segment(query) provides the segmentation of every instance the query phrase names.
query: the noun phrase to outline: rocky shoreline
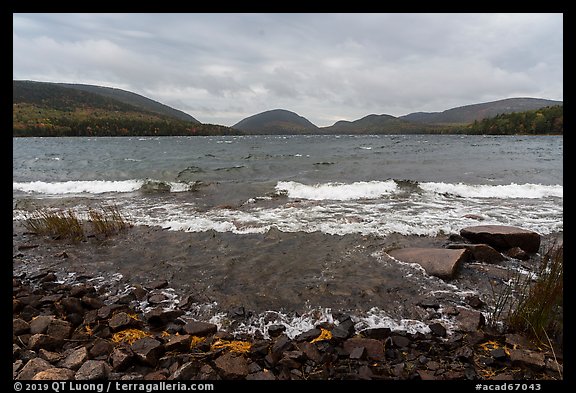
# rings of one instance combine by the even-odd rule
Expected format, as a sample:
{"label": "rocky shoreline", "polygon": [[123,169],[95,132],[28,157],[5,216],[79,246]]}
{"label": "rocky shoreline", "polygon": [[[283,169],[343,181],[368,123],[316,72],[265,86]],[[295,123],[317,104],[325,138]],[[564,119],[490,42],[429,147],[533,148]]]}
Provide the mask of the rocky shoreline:
{"label": "rocky shoreline", "polygon": [[[222,379],[273,380],[377,379],[392,380],[420,379],[425,380],[511,380],[558,379],[562,368],[561,353],[540,349],[524,337],[514,334],[500,335],[482,329],[483,319],[480,313],[467,315],[460,331],[448,336],[442,324],[430,325],[431,334],[394,332],[386,328],[369,329],[361,332],[356,332],[349,316],[341,315],[337,323],[320,325],[291,339],[285,334],[283,325],[270,326],[268,339],[233,335],[219,330],[215,324],[183,318],[186,310],[176,309],[165,311],[160,306],[144,314],[128,305],[125,298],[109,305],[94,286],[87,284],[60,284],[53,273],[46,272],[32,277],[13,278],[13,378],[19,380],[218,380]],[[153,296],[155,290],[166,286],[167,282],[159,282],[148,288],[136,287],[127,298]],[[434,304],[423,304],[427,308],[439,307]]]}
{"label": "rocky shoreline", "polygon": [[[111,296],[103,286],[94,285],[91,275],[78,276],[73,284],[60,281],[51,266],[30,273],[22,272],[13,275],[13,379],[22,380],[350,380],[560,380],[563,374],[562,347],[544,348],[517,334],[501,334],[486,327],[483,313],[472,309],[482,307],[482,302],[473,296],[466,300],[471,307],[448,307],[442,311],[458,320],[458,325],[450,332],[439,322],[429,323],[429,333],[411,333],[383,328],[374,328],[357,331],[350,315],[334,313],[334,322],[324,322],[293,337],[288,336],[284,325],[270,325],[265,335],[232,334],[209,322],[192,318],[188,312],[190,303],[183,301],[168,309],[161,305],[162,290],[172,284],[163,279],[134,286],[122,296]],[[434,314],[441,305],[434,301],[421,301],[417,306],[424,312]],[[143,300],[154,306],[142,311],[134,300]],[[27,244],[21,244],[17,250],[26,251]],[[471,249],[480,254],[485,250]]]}

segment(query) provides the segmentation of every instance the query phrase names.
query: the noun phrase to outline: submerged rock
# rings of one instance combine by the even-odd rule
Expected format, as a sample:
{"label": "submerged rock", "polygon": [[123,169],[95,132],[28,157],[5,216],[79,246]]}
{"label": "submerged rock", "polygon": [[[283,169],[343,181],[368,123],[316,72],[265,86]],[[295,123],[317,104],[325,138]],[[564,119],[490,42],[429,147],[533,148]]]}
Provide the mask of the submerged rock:
{"label": "submerged rock", "polygon": [[448,249],[426,248],[403,248],[388,251],[388,255],[403,262],[412,263],[416,263],[420,265],[425,269],[426,273],[443,279],[453,279],[455,276],[461,263],[468,259],[469,255],[467,249],[458,249],[454,250]]}

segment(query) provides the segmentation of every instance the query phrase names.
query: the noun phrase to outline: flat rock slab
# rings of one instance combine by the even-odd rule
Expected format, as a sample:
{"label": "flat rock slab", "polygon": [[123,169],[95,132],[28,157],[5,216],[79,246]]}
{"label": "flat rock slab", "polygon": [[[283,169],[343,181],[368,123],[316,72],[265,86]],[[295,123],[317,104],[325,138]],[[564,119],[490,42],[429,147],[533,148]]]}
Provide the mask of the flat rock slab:
{"label": "flat rock slab", "polygon": [[504,251],[516,247],[518,247],[529,253],[537,253],[540,247],[541,237],[538,233],[520,228],[516,227],[499,225],[483,225],[479,226],[473,226],[464,228],[460,231],[460,235],[473,243],[484,243],[489,245],[500,251]]}
{"label": "flat rock slab", "polygon": [[392,250],[387,252],[389,256],[404,262],[411,263],[417,263],[425,269],[426,273],[444,279],[453,279],[461,263],[468,259],[469,253],[466,249],[449,249],[427,248],[404,248]]}

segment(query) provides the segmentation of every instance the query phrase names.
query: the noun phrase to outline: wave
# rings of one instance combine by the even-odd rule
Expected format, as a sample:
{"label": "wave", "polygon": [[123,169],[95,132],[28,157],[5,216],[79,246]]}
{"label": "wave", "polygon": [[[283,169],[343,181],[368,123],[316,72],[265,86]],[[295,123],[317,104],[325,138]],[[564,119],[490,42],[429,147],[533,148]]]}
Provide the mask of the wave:
{"label": "wave", "polygon": [[537,199],[551,197],[563,198],[563,185],[526,184],[488,185],[475,185],[459,183],[427,182],[418,182],[403,180],[387,180],[385,181],[355,182],[347,184],[341,183],[325,183],[309,185],[291,181],[287,182],[281,181],[277,183],[276,190],[292,198],[296,198],[312,200],[330,200],[343,201],[380,198],[385,196],[408,192],[428,193],[467,198],[483,198],[512,199],[516,198]]}
{"label": "wave", "polygon": [[195,183],[175,182],[167,182],[149,179],[133,179],[129,180],[109,181],[103,180],[52,182],[37,181],[29,182],[13,182],[13,191],[19,191],[29,193],[52,195],[79,194],[127,193],[138,191],[149,192],[182,192],[194,190]]}
{"label": "wave", "polygon": [[281,181],[277,183],[276,190],[284,193],[291,198],[299,198],[313,200],[337,200],[341,201],[363,199],[372,199],[391,194],[395,192],[397,188],[397,184],[393,180],[385,181],[355,182],[350,184],[336,183],[327,183],[312,185],[306,185],[296,182],[291,181],[287,182]]}

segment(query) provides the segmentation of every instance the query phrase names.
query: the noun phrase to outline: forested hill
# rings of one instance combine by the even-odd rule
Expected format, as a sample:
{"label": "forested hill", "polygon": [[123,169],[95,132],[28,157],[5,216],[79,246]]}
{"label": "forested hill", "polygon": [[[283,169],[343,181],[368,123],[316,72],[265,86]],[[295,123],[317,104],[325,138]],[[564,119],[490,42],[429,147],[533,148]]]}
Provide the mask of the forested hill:
{"label": "forested hill", "polygon": [[501,114],[491,118],[487,118],[480,121],[476,121],[463,129],[463,132],[469,134],[550,134],[563,135],[563,105],[555,105],[534,110],[505,114]]}
{"label": "forested hill", "polygon": [[[177,110],[170,111],[164,105],[129,92],[117,94],[126,98],[120,100],[111,96],[109,88],[101,88],[97,86],[80,88],[76,85],[72,88],[66,84],[26,81],[13,81],[13,136],[99,136],[164,135],[218,135],[239,134],[240,132],[225,126],[200,123],[190,115],[188,120],[182,114],[176,115]],[[137,102],[130,103],[126,96]],[[152,106],[152,110],[146,108],[147,99],[148,107]],[[101,95],[98,91],[107,93]]]}
{"label": "forested hill", "polygon": [[80,90],[93,93],[119,101],[147,111],[176,118],[182,120],[200,124],[198,120],[186,113],[158,102],[132,92],[116,88],[82,84],[74,84],[58,83],[58,85],[72,89]]}

